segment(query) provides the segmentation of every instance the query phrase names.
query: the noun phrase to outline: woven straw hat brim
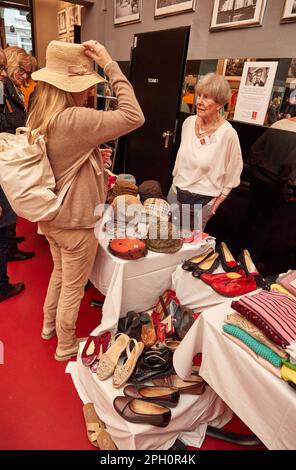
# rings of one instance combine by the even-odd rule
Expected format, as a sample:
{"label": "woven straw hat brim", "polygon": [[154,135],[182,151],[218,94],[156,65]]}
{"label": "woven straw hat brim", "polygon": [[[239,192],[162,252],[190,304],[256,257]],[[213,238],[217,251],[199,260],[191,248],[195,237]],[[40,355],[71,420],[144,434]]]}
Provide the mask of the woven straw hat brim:
{"label": "woven straw hat brim", "polygon": [[145,240],[147,248],[152,251],[156,252],[165,253],[175,253],[181,249],[183,244],[181,240],[180,243],[173,245],[175,246],[165,247],[158,247],[152,246]]}
{"label": "woven straw hat brim", "polygon": [[45,67],[31,74],[33,80],[37,81],[41,81],[47,83],[67,92],[81,92],[86,90],[96,84],[102,82],[106,80],[98,74],[94,72],[87,75],[83,75],[69,76],[66,74],[55,72],[48,68]]}

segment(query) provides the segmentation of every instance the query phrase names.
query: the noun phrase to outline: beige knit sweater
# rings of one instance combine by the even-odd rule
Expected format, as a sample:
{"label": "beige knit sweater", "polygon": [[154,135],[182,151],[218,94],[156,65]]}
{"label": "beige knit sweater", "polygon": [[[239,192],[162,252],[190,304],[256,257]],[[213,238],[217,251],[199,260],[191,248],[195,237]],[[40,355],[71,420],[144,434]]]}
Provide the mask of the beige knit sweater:
{"label": "beige knit sweater", "polygon": [[[128,133],[144,124],[143,114],[135,96],[131,85],[121,71],[116,62],[112,62],[106,67],[106,71],[118,101],[118,108],[114,111],[99,111],[92,109],[80,107],[71,107],[59,114],[47,142],[48,155],[57,183],[56,190],[59,191],[63,184],[75,174],[75,178],[68,191],[58,215],[49,224],[56,227],[66,229],[93,228],[99,216],[94,217],[94,212],[97,205],[105,202],[107,190],[107,177],[102,160],[97,149],[98,145]],[[95,156],[101,173],[97,174],[89,159],[90,154]]]}

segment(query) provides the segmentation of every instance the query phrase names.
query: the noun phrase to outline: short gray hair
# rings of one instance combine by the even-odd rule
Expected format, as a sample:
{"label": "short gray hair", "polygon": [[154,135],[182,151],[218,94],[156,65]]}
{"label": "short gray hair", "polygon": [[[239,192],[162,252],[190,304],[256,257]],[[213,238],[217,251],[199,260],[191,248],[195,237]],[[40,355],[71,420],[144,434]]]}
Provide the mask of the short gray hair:
{"label": "short gray hair", "polygon": [[223,76],[213,73],[208,73],[197,83],[196,88],[196,94],[206,94],[210,96],[217,103],[224,106],[225,104],[229,102],[231,94],[231,89],[229,84],[227,80]]}

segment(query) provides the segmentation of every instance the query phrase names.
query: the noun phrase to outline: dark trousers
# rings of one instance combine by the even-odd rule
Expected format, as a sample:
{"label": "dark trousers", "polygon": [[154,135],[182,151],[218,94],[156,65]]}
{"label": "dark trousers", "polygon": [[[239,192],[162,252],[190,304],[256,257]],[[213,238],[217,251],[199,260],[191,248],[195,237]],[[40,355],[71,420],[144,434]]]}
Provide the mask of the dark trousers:
{"label": "dark trousers", "polygon": [[9,226],[4,226],[6,227],[0,227],[0,294],[4,294],[6,291],[9,284],[9,278],[7,274],[7,262],[10,245],[9,235],[6,234],[9,233]]}
{"label": "dark trousers", "polygon": [[6,235],[9,241],[9,252],[12,256],[17,250],[18,252],[18,246],[16,240],[16,223],[15,223],[8,225],[6,228]]}

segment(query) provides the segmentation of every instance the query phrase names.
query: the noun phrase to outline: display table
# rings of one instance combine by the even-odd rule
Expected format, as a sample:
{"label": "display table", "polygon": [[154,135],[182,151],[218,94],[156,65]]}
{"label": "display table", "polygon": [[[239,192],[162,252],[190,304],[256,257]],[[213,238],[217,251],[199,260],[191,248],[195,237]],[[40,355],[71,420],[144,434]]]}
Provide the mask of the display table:
{"label": "display table", "polygon": [[296,392],[282,380],[276,377],[264,368],[244,350],[223,335],[222,328],[224,317],[233,311],[230,306],[232,301],[227,301],[221,305],[205,310],[195,322],[174,354],[174,367],[180,377],[185,378],[190,373],[191,359],[197,352],[202,352],[202,362],[200,370],[200,374],[205,380],[240,418],[269,449],[278,450],[290,449],[296,450]]}
{"label": "display table", "polygon": [[176,253],[171,254],[159,253],[149,251],[146,257],[135,260],[123,260],[112,255],[108,250],[109,240],[102,228],[106,220],[108,220],[108,213],[107,211],[96,231],[96,235],[100,242],[96,258],[90,278],[91,282],[100,292],[106,296],[102,311],[102,321],[93,334],[98,334],[104,331],[116,329],[118,322],[119,316],[125,316],[128,311],[133,310],[140,312],[146,311],[154,306],[157,302],[159,296],[167,289],[171,288],[171,276],[178,264],[191,257],[196,254],[202,253],[210,247],[215,247],[215,240],[211,237],[203,240],[198,244],[184,244],[181,250]]}
{"label": "display table", "polygon": [[92,402],[100,418],[105,422],[107,429],[119,450],[155,450],[168,449],[178,437],[187,444],[198,448],[202,444],[208,424],[217,427],[223,427],[232,417],[232,412],[210,387],[206,386],[204,393],[200,396],[190,395],[181,395],[180,400],[176,408],[172,408],[172,418],[168,426],[164,428],[149,425],[129,423],[117,414],[113,407],[113,401],[116,396],[123,395],[123,389],[113,389],[111,378],[104,381],[98,380],[97,376],[87,367],[83,366],[79,355],[76,362],[69,362],[66,371],[71,374],[74,384],[83,403]]}

